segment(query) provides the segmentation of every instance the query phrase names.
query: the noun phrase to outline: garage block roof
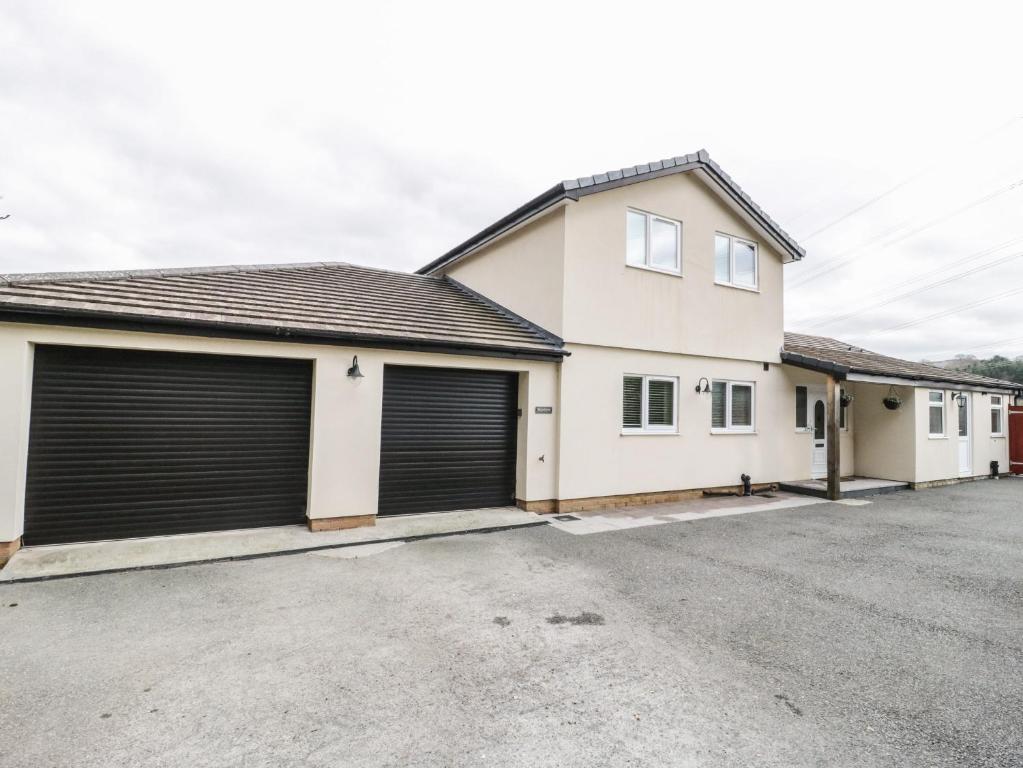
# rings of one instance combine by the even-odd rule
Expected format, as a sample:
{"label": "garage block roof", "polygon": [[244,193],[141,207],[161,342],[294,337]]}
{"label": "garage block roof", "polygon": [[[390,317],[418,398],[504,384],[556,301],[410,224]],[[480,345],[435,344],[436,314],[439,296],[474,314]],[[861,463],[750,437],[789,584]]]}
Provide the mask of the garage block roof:
{"label": "garage block roof", "polygon": [[88,324],[90,320],[118,320],[165,330],[167,326],[204,329],[207,334],[230,331],[311,341],[476,352],[508,356],[561,357],[562,340],[449,278],[417,275],[339,263],[315,263],[126,271],[0,275],[0,318]]}
{"label": "garage block roof", "polygon": [[795,365],[829,371],[843,376],[854,373],[911,380],[1015,390],[1023,389],[1023,385],[957,370],[947,369],[925,363],[902,360],[867,350],[833,338],[785,332],[782,360]]}

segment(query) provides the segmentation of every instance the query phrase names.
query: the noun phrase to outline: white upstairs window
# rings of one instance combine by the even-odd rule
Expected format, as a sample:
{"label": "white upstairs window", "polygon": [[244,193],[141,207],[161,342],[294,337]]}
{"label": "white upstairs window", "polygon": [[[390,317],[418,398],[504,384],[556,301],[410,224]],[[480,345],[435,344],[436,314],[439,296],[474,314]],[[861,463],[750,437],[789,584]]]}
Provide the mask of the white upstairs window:
{"label": "white upstairs window", "polygon": [[758,248],[755,242],[718,232],[715,236],[715,283],[755,290],[758,286]]}
{"label": "white upstairs window", "polygon": [[627,213],[627,229],[626,260],[628,265],[677,274],[681,274],[681,223],[676,221],[637,210],[629,209]]}

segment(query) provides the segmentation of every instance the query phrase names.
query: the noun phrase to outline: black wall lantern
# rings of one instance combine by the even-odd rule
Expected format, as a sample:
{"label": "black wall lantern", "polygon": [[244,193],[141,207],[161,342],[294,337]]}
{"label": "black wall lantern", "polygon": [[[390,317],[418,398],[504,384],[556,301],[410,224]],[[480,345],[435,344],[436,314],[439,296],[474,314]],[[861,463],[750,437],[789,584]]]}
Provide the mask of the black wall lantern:
{"label": "black wall lantern", "polygon": [[701,377],[698,382],[695,389],[696,393],[706,393],[710,391],[710,387],[708,379],[705,377]]}
{"label": "black wall lantern", "polygon": [[357,355],[353,357],[353,361],[352,366],[348,368],[347,372],[347,376],[354,379],[363,378],[364,376],[359,367],[358,359]]}
{"label": "black wall lantern", "polygon": [[965,393],[960,392],[952,398],[961,409],[967,405],[967,398]]}

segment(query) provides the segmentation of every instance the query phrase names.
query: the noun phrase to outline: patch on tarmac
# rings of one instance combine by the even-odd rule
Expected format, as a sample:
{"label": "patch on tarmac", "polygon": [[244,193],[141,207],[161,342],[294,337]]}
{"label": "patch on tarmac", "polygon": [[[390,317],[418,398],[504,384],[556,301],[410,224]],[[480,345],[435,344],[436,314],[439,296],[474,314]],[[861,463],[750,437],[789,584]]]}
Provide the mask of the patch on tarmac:
{"label": "patch on tarmac", "polygon": [[873,503],[865,499],[852,498],[848,499],[842,499],[832,502],[849,506],[860,506],[867,505]]}
{"label": "patch on tarmac", "polygon": [[604,616],[592,612],[584,611],[576,616],[567,616],[557,613],[547,618],[547,623],[555,625],[568,624],[575,626],[599,626],[605,623]]}

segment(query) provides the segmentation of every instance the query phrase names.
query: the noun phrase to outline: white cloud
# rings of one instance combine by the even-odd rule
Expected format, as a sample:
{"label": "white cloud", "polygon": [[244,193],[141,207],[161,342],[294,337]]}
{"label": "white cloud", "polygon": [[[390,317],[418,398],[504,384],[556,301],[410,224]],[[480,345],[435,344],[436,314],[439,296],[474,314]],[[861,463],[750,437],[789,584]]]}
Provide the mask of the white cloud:
{"label": "white cloud", "polygon": [[[605,9],[593,3],[520,3],[505,7],[476,3],[234,3],[34,2],[7,3],[0,12],[0,196],[0,272],[290,261],[341,260],[410,270],[433,258],[557,180],[705,148],[780,222],[796,236],[806,235],[923,169],[926,174],[807,242],[808,258],[788,268],[787,317],[791,328],[874,304],[893,283],[928,280],[932,272],[1023,233],[1023,187],[956,214],[960,208],[1023,177],[1023,124],[1019,90],[1015,34],[1022,12],[1000,4],[860,3],[853,9],[817,3],[725,4],[636,3]],[[1019,296],[895,332],[877,331],[1023,284],[1023,261],[1010,263],[814,330],[891,353],[914,356],[1023,336]],[[858,253],[846,267],[795,288],[796,284],[848,251]],[[981,264],[1009,253],[1008,249],[969,263]]]}

